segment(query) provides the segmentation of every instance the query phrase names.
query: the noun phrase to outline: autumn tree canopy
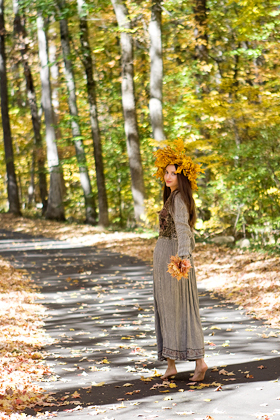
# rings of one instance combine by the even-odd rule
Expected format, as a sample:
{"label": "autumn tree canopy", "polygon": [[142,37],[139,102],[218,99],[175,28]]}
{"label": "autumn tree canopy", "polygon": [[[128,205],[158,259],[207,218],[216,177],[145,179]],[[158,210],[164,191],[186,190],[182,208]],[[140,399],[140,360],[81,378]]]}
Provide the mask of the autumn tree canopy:
{"label": "autumn tree canopy", "polygon": [[[44,213],[49,218],[86,220],[90,223],[130,227],[136,223],[151,227],[156,226],[157,212],[161,205],[161,186],[153,175],[155,171],[153,151],[166,139],[171,142],[178,138],[183,139],[190,156],[206,170],[199,182],[199,190],[196,196],[198,211],[197,231],[208,234],[227,233],[236,237],[251,236],[256,240],[271,240],[279,236],[280,210],[279,130],[280,125],[279,104],[279,2],[272,0],[264,2],[254,0],[215,2],[211,0],[140,1],[108,0],[77,1],[21,0],[6,0],[1,33],[1,56],[6,57],[5,70],[1,61],[2,113],[0,183],[1,194],[0,211],[8,211],[8,191],[18,192],[20,207],[13,201],[16,211],[32,215]],[[12,155],[4,152],[7,142],[12,145]],[[2,86],[7,76],[7,100]],[[11,140],[7,140],[8,127],[10,123]]]}

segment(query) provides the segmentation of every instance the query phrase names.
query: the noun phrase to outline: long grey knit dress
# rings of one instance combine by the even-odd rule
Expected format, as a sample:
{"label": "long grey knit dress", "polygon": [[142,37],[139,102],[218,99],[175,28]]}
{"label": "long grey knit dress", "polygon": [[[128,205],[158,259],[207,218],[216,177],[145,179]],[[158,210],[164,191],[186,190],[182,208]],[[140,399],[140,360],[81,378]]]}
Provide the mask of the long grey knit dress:
{"label": "long grey knit dress", "polygon": [[[204,339],[200,320],[198,295],[195,272],[194,268],[189,271],[188,278],[183,278],[179,281],[170,275],[167,271],[171,256],[177,254],[182,258],[188,258],[194,267],[193,258],[191,254],[195,246],[193,233],[188,223],[189,217],[188,211],[180,193],[176,190],[169,197],[159,214],[159,220],[160,224],[159,237],[154,252],[154,291],[155,325],[157,339],[158,355],[158,360],[165,360],[168,358],[175,360],[196,360],[204,357]],[[174,211],[171,210],[171,198],[174,193]]]}

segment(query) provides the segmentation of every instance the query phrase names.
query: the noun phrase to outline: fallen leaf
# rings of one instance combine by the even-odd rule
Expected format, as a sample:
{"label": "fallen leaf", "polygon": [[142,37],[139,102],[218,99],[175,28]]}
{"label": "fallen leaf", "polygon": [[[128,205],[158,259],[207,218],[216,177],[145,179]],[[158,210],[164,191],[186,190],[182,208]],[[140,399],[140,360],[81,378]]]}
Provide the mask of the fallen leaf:
{"label": "fallen leaf", "polygon": [[99,387],[105,385],[105,382],[101,382],[97,383],[95,382],[91,382],[91,385],[97,387]]}
{"label": "fallen leaf", "polygon": [[80,394],[76,391],[72,394],[70,395],[74,398],[80,398]]}

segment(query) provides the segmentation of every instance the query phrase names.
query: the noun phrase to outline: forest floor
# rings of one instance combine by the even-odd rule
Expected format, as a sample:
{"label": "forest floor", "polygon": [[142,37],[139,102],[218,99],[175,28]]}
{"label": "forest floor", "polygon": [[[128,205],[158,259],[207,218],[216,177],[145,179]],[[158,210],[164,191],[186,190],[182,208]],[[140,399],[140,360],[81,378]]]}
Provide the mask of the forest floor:
{"label": "forest floor", "polygon": [[[53,404],[57,408],[57,392],[46,394],[39,381],[43,378],[47,384],[57,380],[62,374],[60,370],[58,377],[44,361],[45,353],[39,350],[41,346],[53,346],[54,357],[58,357],[53,336],[49,337],[43,328],[45,306],[38,304],[39,292],[25,270],[15,269],[9,262],[1,259],[1,288],[0,292],[1,324],[0,372],[1,376],[0,405],[4,411],[0,414],[1,419],[14,419],[23,418],[21,412],[24,407],[45,406],[50,410]],[[96,250],[97,255],[103,255],[99,270],[103,269],[104,261],[115,252],[123,255],[124,264],[132,265],[131,260],[125,263],[125,258],[132,258],[138,270],[137,258],[145,261],[144,267],[149,271],[156,238],[146,239],[144,234],[139,235],[127,232],[106,233],[85,225],[73,225],[21,218],[15,219],[7,215],[0,215],[1,228],[12,234],[3,234],[1,242],[6,250],[10,249],[9,258],[16,262],[14,255],[19,254],[28,261],[21,266],[27,268],[33,279],[37,276],[37,284],[41,282],[45,270],[52,270],[53,274],[67,285],[63,288],[76,297],[83,294],[84,287],[83,282],[88,282],[87,278],[92,278],[92,265],[97,264],[84,257],[89,250]],[[225,301],[239,305],[236,309],[246,311],[255,318],[266,319],[266,324],[277,330],[280,326],[279,317],[279,257],[262,253],[198,244],[195,253],[196,272],[201,285],[210,291],[210,298],[224,297]],[[103,353],[119,353],[118,347],[144,358],[140,370],[127,366],[129,372],[147,371],[155,380],[157,372],[145,367],[151,358],[140,343],[111,347],[105,340]],[[42,261],[40,249],[58,247],[55,242],[41,237],[67,240],[67,245],[62,254]],[[69,405],[68,398],[72,396],[69,413],[75,411],[81,392],[88,393],[90,387],[82,387],[83,390],[62,391],[60,405]],[[152,308],[149,301],[152,297],[147,297],[133,306],[138,316],[145,317],[151,316]],[[67,373],[80,369],[80,375],[88,375],[81,361],[90,361],[87,355],[79,359],[79,365],[68,366],[70,360],[61,355],[59,364],[68,364],[64,369]],[[279,337],[279,332],[267,327],[263,330],[244,327],[244,331],[255,331],[260,339],[270,340]],[[92,372],[105,374],[110,368],[109,356],[101,360],[94,359],[95,366],[89,366]],[[54,299],[49,296],[49,289],[53,287],[53,277],[48,274],[43,286],[46,290],[44,303],[50,308]],[[141,280],[148,274],[144,272],[134,285],[129,276],[123,287],[131,294],[138,288],[142,289]],[[235,349],[232,343],[220,336],[224,344],[218,345],[219,337],[214,337],[207,343],[212,350],[218,347]],[[99,337],[107,337],[106,315],[91,317],[96,324],[105,323]],[[130,333],[128,335],[121,331],[122,340],[132,340],[146,337],[146,333],[141,330],[136,336]],[[225,327],[212,322],[206,329],[215,330],[210,335],[220,334]],[[78,328],[70,328],[71,334],[90,334],[78,323]],[[218,300],[217,305],[208,302],[202,310],[207,310],[215,307],[228,308]],[[73,279],[73,275],[67,276],[66,269],[71,269],[80,273],[81,279]],[[103,291],[108,286],[104,285],[98,293],[100,299],[114,291]],[[137,393],[144,394],[141,386],[137,385],[140,389],[127,392],[125,396]],[[177,384],[172,381],[161,392],[168,392],[168,388],[176,388]],[[92,382],[92,386],[104,387],[102,374],[99,382]],[[72,350],[71,357],[81,357],[81,350]],[[122,317],[120,326],[113,325],[112,329],[126,328]],[[219,375],[232,375],[228,370],[219,369]],[[61,326],[58,320],[61,315],[56,314],[56,326],[52,326],[52,330]],[[217,385],[217,390],[222,384],[215,377],[211,384]],[[136,315],[133,330],[141,324]],[[41,236],[40,242],[34,239],[26,234]],[[88,305],[79,303],[81,314]],[[103,413],[98,407],[91,415]],[[61,294],[61,286],[57,285],[58,289],[54,296]],[[190,389],[196,389],[196,384],[188,383]],[[76,308],[71,307],[69,313],[76,314]],[[187,415],[192,413],[181,411],[178,415]],[[123,402],[116,409],[125,409]],[[132,387],[133,384],[126,382],[123,386]],[[71,263],[68,256],[71,248],[72,255]],[[265,369],[268,367],[261,365],[254,368]],[[152,379],[142,379],[144,385]],[[127,293],[121,299],[126,303]],[[55,302],[64,302],[57,296]],[[197,389],[211,386],[207,383]],[[71,343],[69,336],[64,343]],[[251,371],[246,378],[253,378]],[[200,299],[208,299],[204,293]],[[119,271],[114,271],[117,280]],[[61,381],[72,380],[62,377]],[[56,266],[55,260],[59,260],[59,266]],[[12,232],[17,232],[14,240]],[[232,326],[225,331],[233,331]],[[75,264],[81,265],[79,271]],[[173,398],[166,396],[165,401]],[[107,279],[103,275],[98,279]],[[220,316],[214,319],[228,318]],[[83,340],[83,345],[90,346]],[[114,388],[106,393],[113,393]],[[65,314],[63,320],[70,316]],[[121,402],[125,398],[117,398]]]}
{"label": "forest floor", "polygon": [[43,361],[44,357],[40,350],[48,341],[45,331],[43,330],[45,311],[44,307],[35,302],[39,297],[39,288],[35,286],[33,281],[27,275],[27,271],[16,269],[7,261],[0,258],[0,346],[0,412],[0,416],[1,420],[8,418],[22,418],[20,414],[15,414],[28,406],[37,403],[42,404],[46,398],[45,391],[41,386],[37,384],[44,375],[51,375],[51,372]]}
{"label": "forest floor", "polygon": [[[213,295],[217,294],[222,297],[228,302],[236,304],[243,308],[251,315],[259,319],[266,319],[268,324],[275,328],[280,328],[280,255],[272,255],[266,252],[237,249],[232,249],[226,246],[219,246],[212,244],[205,244],[197,243],[194,254],[197,278]],[[157,238],[147,238],[145,234],[119,231],[113,232],[101,230],[95,227],[82,224],[72,224],[49,221],[42,219],[16,218],[8,214],[0,214],[1,228],[9,230],[61,240],[67,240],[74,244],[82,244],[88,246],[96,245],[99,249],[103,248],[126,255],[133,256],[152,264],[153,253]]]}

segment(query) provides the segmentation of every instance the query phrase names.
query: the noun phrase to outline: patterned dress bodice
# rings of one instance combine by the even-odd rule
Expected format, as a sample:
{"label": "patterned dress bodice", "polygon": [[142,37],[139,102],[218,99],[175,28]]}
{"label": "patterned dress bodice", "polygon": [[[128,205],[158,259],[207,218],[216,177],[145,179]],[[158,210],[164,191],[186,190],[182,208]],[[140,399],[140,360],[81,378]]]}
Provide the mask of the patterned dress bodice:
{"label": "patterned dress bodice", "polygon": [[171,216],[170,207],[171,203],[170,200],[170,196],[165,203],[162,209],[159,213],[159,237],[177,238],[177,234],[173,217]]}
{"label": "patterned dress bodice", "polygon": [[173,193],[169,196],[162,209],[159,213],[159,237],[163,237],[171,239],[178,239],[178,253],[179,257],[190,257],[195,246],[195,242],[193,232],[189,224],[189,217],[188,210],[181,196],[181,194],[176,192],[174,199],[174,211],[171,210],[171,197]]}

